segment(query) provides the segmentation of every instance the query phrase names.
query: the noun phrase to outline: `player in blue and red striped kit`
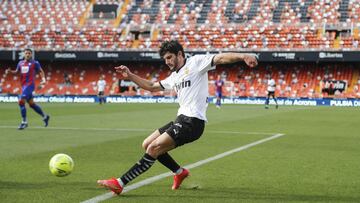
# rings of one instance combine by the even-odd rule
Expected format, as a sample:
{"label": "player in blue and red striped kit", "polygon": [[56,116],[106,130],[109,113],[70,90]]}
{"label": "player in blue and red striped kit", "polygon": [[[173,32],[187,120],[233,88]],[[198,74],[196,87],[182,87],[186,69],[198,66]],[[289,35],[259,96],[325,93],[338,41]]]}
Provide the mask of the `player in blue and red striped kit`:
{"label": "player in blue and red striped kit", "polygon": [[224,85],[224,81],[222,80],[220,74],[219,76],[218,74],[217,79],[215,82],[216,92],[215,91],[216,97],[216,107],[219,108],[221,107],[222,92],[222,88]]}
{"label": "player in blue and red striped kit", "polygon": [[32,59],[32,49],[24,49],[24,60],[19,61],[16,70],[7,69],[6,72],[10,72],[14,74],[20,71],[20,77],[22,89],[22,92],[19,99],[19,105],[22,118],[22,121],[18,128],[20,130],[25,129],[28,125],[26,114],[25,102],[27,102],[32,109],[37,113],[42,116],[46,128],[49,122],[50,116],[45,114],[42,110],[39,105],[35,104],[33,100],[33,92],[35,88],[35,77],[38,72],[42,79],[40,84],[44,84],[46,81],[44,72],[41,67],[38,61]]}

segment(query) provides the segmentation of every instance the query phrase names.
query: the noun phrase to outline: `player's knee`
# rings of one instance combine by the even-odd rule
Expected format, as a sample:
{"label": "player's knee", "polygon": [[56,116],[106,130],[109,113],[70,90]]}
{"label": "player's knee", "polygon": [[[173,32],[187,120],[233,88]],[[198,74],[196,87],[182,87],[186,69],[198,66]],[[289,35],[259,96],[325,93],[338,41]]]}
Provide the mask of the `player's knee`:
{"label": "player's knee", "polygon": [[146,153],[155,158],[157,158],[160,154],[161,150],[161,146],[155,141],[154,141],[148,145],[146,149]]}
{"label": "player's knee", "polygon": [[146,139],[145,139],[142,144],[142,148],[146,150],[147,150],[147,149],[149,145],[149,141]]}
{"label": "player's knee", "polygon": [[153,142],[160,134],[161,133],[157,130],[155,131],[145,139],[144,140],[142,144],[142,148],[146,151],[151,142]]}
{"label": "player's knee", "polygon": [[20,106],[24,106],[25,105],[25,101],[23,100],[19,100],[18,103]]}
{"label": "player's knee", "polygon": [[36,104],[32,101],[27,102],[29,103],[29,106],[33,108],[35,105]]}

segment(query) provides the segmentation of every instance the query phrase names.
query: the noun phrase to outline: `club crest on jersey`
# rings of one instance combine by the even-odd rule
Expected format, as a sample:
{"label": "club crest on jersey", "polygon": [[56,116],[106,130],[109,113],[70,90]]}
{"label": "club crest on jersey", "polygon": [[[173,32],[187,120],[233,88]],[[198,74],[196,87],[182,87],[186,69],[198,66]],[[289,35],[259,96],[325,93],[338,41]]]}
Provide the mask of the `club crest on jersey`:
{"label": "club crest on jersey", "polygon": [[185,73],[187,76],[189,74],[189,70],[186,66]]}
{"label": "club crest on jersey", "polygon": [[175,84],[176,91],[178,91],[184,88],[192,86],[191,85],[191,81],[189,80],[185,81],[183,80],[182,82],[178,83]]}
{"label": "club crest on jersey", "polygon": [[29,71],[29,66],[21,66],[21,73],[28,73]]}

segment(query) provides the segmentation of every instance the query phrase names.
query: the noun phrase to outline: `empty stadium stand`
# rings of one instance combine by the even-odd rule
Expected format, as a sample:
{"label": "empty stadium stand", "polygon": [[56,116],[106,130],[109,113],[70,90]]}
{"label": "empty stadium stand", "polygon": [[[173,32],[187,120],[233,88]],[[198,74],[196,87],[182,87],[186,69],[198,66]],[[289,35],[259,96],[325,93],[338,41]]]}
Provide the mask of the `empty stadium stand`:
{"label": "empty stadium stand", "polygon": [[[359,67],[356,67],[352,64],[289,64],[276,63],[272,64],[262,64],[254,70],[237,64],[217,67],[216,71],[209,72],[210,88],[210,95],[214,95],[214,85],[212,85],[217,75],[221,75],[226,82],[226,86],[224,89],[224,95],[230,97],[262,97],[267,94],[266,89],[267,76],[273,77],[277,83],[277,94],[282,97],[290,97],[297,98],[301,97],[312,98],[330,97],[349,98],[360,98],[360,80]],[[119,80],[121,77],[114,72],[112,68],[116,64],[108,63],[78,63],[58,62],[56,63],[42,63],[43,67],[46,73],[47,83],[44,87],[36,90],[36,94],[75,95],[89,94],[94,96],[97,92],[96,87],[96,82],[102,74],[107,82],[106,94],[137,95],[151,95],[151,93],[143,90],[128,91],[119,93]],[[168,68],[158,63],[143,64],[139,63],[135,64],[133,63],[128,65],[133,71],[143,77],[154,81],[163,79],[170,74]],[[2,93],[16,94],[20,93],[19,75],[5,74],[4,69],[0,69],[0,87],[2,87]],[[336,95],[332,95],[322,92],[324,81],[334,81],[337,80],[346,81],[347,87],[345,91]],[[65,75],[69,76],[70,82],[65,83]],[[10,63],[4,67],[14,67],[16,64]],[[163,95],[162,91],[156,95]]]}
{"label": "empty stadium stand", "polygon": [[[160,41],[166,39],[176,39],[182,41],[188,49],[236,49],[240,48],[255,49],[305,49],[309,48],[318,49],[358,49],[360,37],[360,0],[267,0],[263,1],[253,0],[203,0],[197,1],[187,0],[183,1],[157,0],[132,0],[120,1],[110,0],[76,1],[72,0],[54,1],[37,0],[25,1],[16,0],[12,1],[6,0],[0,6],[1,10],[0,27],[0,48],[19,49],[30,47],[40,50],[62,50],[66,49],[79,50],[98,50],[149,49],[156,49]],[[118,8],[117,19],[91,18],[91,7],[95,4],[116,4]],[[150,33],[146,35],[140,35],[144,32]],[[329,35],[328,31],[334,33]]]}

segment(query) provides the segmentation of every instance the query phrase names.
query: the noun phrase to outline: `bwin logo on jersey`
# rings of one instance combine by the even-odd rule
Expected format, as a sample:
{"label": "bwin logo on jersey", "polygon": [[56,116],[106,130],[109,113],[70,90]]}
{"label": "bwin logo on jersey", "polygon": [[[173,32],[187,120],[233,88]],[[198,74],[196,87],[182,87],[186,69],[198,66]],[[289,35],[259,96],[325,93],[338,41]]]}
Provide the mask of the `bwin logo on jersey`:
{"label": "bwin logo on jersey", "polygon": [[184,88],[192,86],[191,85],[191,81],[189,80],[185,81],[183,81],[180,83],[175,84],[176,90],[177,91],[178,91]]}

